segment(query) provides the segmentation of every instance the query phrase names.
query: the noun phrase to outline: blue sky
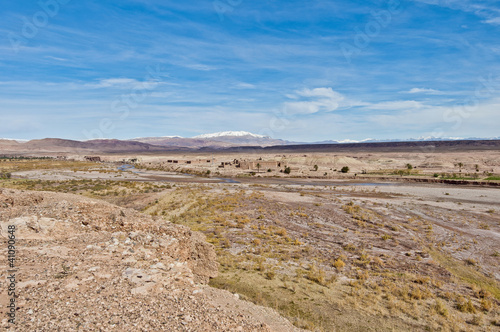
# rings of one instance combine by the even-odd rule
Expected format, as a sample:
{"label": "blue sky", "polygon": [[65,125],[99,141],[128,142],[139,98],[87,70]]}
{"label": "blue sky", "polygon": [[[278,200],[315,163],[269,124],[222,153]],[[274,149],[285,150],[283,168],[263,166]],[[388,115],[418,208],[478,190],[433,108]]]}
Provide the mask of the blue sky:
{"label": "blue sky", "polygon": [[119,138],[177,135],[187,137],[218,131],[243,130],[295,141],[311,141],[373,138],[462,137],[500,137],[500,4],[496,1],[421,0],[413,1],[384,0],[370,1],[273,0],[261,1],[239,0],[196,0],[188,2],[160,0],[83,1],[67,0],[4,1],[0,18],[0,137],[24,139],[55,137],[74,139]]}

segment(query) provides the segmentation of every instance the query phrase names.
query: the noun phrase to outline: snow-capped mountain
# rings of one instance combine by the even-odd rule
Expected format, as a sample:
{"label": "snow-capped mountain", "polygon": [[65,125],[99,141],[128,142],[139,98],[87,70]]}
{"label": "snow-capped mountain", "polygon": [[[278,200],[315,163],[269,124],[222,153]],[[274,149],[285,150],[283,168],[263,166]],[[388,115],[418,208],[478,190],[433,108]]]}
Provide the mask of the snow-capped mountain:
{"label": "snow-capped mountain", "polygon": [[418,142],[441,141],[449,141],[472,140],[499,140],[500,137],[486,138],[482,138],[472,137],[468,138],[456,137],[441,137],[427,136],[423,136],[418,138],[400,139],[374,139],[370,138],[361,140],[354,140],[350,139],[338,140],[330,140],[311,143],[312,144],[340,144],[363,143],[379,143],[402,142]]}
{"label": "snow-capped mountain", "polygon": [[20,139],[4,138],[0,138],[0,140],[11,141],[15,141],[21,143],[27,142],[30,140],[24,139]]}
{"label": "snow-capped mountain", "polygon": [[225,132],[221,132],[206,134],[204,134],[193,137],[193,138],[200,139],[218,138],[223,137],[243,137],[247,136],[257,138],[270,138],[270,137],[262,135],[250,133],[251,132],[241,131],[223,131]]}
{"label": "snow-capped mountain", "polygon": [[133,141],[140,142],[158,146],[171,147],[177,147],[200,148],[206,147],[215,148],[222,148],[240,146],[262,146],[285,145],[290,143],[286,141],[277,139],[266,136],[243,131],[227,131],[221,132],[200,135],[190,138],[184,138],[176,136],[172,137],[148,137],[131,139]]}
{"label": "snow-capped mountain", "polygon": [[317,142],[320,143],[329,143],[333,144],[337,143],[339,144],[356,143],[363,143],[376,141],[374,139],[368,138],[369,139],[357,140],[346,139],[342,140],[335,140],[331,141]]}

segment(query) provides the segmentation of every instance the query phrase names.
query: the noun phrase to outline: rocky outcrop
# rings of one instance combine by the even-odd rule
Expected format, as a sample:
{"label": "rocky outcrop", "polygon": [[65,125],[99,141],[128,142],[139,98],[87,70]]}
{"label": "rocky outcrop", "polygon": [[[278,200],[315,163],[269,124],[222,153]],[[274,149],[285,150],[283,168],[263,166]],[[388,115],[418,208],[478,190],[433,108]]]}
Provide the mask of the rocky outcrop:
{"label": "rocky outcrop", "polygon": [[[232,294],[206,286],[207,280],[217,275],[218,266],[213,246],[205,241],[204,236],[185,227],[129,209],[75,195],[0,189],[0,236],[3,248],[7,248],[8,225],[16,225],[16,325],[8,324],[6,303],[11,299],[7,293],[7,250],[0,250],[0,310],[2,330],[15,331],[212,331],[292,331],[296,330],[289,322],[270,309],[257,306],[234,298]],[[231,303],[232,310],[222,306]]]}
{"label": "rocky outcrop", "polygon": [[[186,263],[192,271],[195,277],[195,281],[205,283],[211,278],[217,276],[218,266],[214,249],[212,245],[206,242],[203,235],[192,231],[186,227],[173,224],[159,218],[154,218],[131,209],[126,209],[107,203],[73,195],[55,193],[21,192],[10,190],[3,190],[0,194],[0,220],[3,226],[10,221],[18,224],[19,236],[28,238],[43,237],[52,238],[48,234],[54,234],[59,229],[67,228],[69,222],[74,232],[88,231],[93,232],[110,232],[120,234],[126,234],[131,243],[136,243],[152,251],[159,259],[163,255],[167,255],[172,258]],[[47,228],[47,220],[52,220],[49,232],[41,232]]]}

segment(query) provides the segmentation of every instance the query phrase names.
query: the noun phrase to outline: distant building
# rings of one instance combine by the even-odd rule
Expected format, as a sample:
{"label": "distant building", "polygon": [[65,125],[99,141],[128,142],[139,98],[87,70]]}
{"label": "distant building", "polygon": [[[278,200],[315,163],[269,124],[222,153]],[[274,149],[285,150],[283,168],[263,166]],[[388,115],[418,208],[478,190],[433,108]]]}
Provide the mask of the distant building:
{"label": "distant building", "polygon": [[84,157],[86,161],[95,162],[100,162],[102,161],[100,157],[98,156],[86,156]]}
{"label": "distant building", "polygon": [[[259,161],[241,161],[237,164],[241,169],[250,170],[266,169],[267,170],[268,169],[275,170],[281,167],[282,163],[277,161],[263,161],[257,160]],[[259,165],[260,167],[256,166]]]}

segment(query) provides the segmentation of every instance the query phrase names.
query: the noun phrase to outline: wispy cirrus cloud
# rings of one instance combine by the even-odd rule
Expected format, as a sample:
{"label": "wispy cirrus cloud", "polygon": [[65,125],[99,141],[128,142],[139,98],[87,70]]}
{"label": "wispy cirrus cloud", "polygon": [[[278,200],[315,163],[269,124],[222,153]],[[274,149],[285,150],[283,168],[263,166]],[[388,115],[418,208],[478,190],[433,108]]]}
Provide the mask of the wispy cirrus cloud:
{"label": "wispy cirrus cloud", "polygon": [[402,93],[415,94],[424,94],[437,95],[441,95],[445,93],[443,92],[435,89],[427,88],[413,88],[407,91],[403,91]]}
{"label": "wispy cirrus cloud", "polygon": [[481,22],[487,24],[500,25],[500,9],[496,1],[480,0],[481,1],[463,0],[414,0],[414,1],[422,3],[439,6],[462,11],[474,14],[483,19]]}
{"label": "wispy cirrus cloud", "polygon": [[83,84],[87,87],[92,88],[111,88],[128,89],[136,87],[148,87],[158,85],[160,82],[157,80],[140,81],[135,79],[127,78],[111,78],[107,79],[102,79],[96,82]]}
{"label": "wispy cirrus cloud", "polygon": [[372,110],[393,111],[397,111],[416,110],[425,108],[425,104],[421,102],[416,101],[412,100],[402,100],[398,101],[391,101],[378,103],[368,104],[367,108]]}

